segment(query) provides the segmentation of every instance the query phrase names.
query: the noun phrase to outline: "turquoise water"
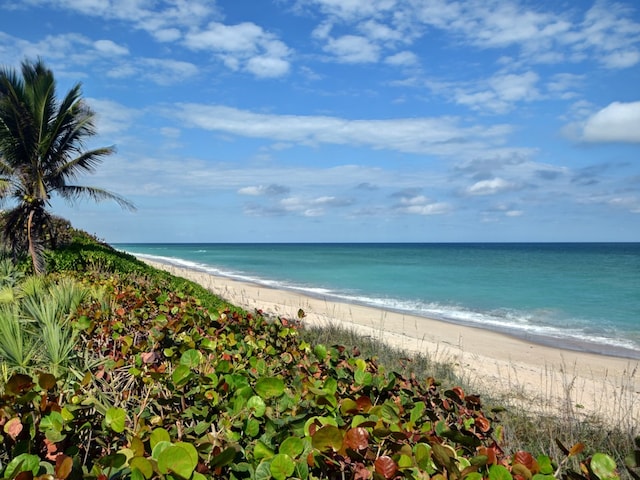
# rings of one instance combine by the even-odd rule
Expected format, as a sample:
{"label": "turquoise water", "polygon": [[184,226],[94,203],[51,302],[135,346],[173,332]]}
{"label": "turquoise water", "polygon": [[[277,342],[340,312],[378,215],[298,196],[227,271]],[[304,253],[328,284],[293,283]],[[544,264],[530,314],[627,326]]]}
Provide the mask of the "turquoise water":
{"label": "turquoise water", "polygon": [[626,244],[118,244],[114,247],[143,257],[224,276],[279,288],[292,289],[316,296],[379,307],[498,331],[536,342],[565,348],[640,359],[640,243]]}

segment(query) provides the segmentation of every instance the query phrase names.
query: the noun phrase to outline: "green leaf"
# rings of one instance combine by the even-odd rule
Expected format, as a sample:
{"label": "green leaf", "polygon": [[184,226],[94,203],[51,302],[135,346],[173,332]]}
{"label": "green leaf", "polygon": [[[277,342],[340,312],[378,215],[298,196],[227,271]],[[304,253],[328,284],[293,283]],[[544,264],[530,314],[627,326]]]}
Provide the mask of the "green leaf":
{"label": "green leaf", "polygon": [[483,475],[477,472],[472,472],[470,473],[464,477],[464,480],[481,480],[483,479]]}
{"label": "green leaf", "polygon": [[253,454],[254,458],[258,460],[265,459],[269,459],[273,457],[275,453],[272,449],[263,442],[259,440],[255,445]]}
{"label": "green leaf", "polygon": [[182,386],[187,383],[191,375],[191,369],[186,365],[180,363],[175,369],[172,375],[172,380],[175,386]]}
{"label": "green leaf", "polygon": [[142,457],[138,456],[133,458],[129,461],[129,465],[132,471],[137,469],[142,475],[145,479],[149,479],[153,474],[153,468],[151,464],[147,458]]}
{"label": "green leaf", "polygon": [[64,420],[60,412],[52,411],[41,419],[39,427],[39,430],[43,432],[47,432],[48,430],[52,430],[56,432],[61,432],[64,424]]}
{"label": "green leaf", "polygon": [[272,459],[270,467],[270,472],[275,480],[284,480],[292,475],[295,469],[295,463],[289,455],[283,454],[278,454]]}
{"label": "green leaf", "polygon": [[616,470],[617,466],[614,460],[609,455],[602,453],[595,453],[592,457],[590,463],[590,467],[594,474],[601,480],[609,480],[618,479],[619,477]]}
{"label": "green leaf", "polygon": [[370,386],[373,380],[373,377],[371,373],[363,370],[356,370],[354,373],[354,379],[357,385]]}
{"label": "green leaf", "polygon": [[150,438],[150,446],[152,451],[158,443],[163,442],[170,442],[170,436],[167,430],[163,428],[157,428],[152,431]]}
{"label": "green leaf", "polygon": [[269,460],[263,460],[258,466],[255,471],[255,477],[254,475],[255,480],[270,480],[272,477],[270,469],[271,461]]}
{"label": "green leaf", "polygon": [[326,358],[327,354],[327,347],[321,344],[319,344],[314,347],[313,351],[317,358],[322,361]]}
{"label": "green leaf", "polygon": [[546,475],[550,475],[554,473],[554,469],[550,457],[545,455],[541,455],[536,458],[540,471],[540,473]]}
{"label": "green leaf", "polygon": [[171,447],[172,443],[168,441],[158,441],[160,442],[156,443],[152,450],[151,457],[153,459],[157,461],[164,450]]}
{"label": "green leaf", "polygon": [[264,416],[266,410],[266,406],[264,400],[259,396],[255,395],[248,399],[246,405],[252,412],[254,416],[259,418]]}
{"label": "green leaf", "polygon": [[301,438],[295,437],[289,437],[282,442],[279,449],[279,453],[288,455],[293,458],[295,458],[302,454],[304,450],[304,442]]}
{"label": "green leaf", "polygon": [[284,394],[284,382],[282,379],[274,377],[265,377],[259,379],[256,383],[255,390],[258,395],[264,399],[266,399],[274,397],[278,397]]}
{"label": "green leaf", "polygon": [[105,417],[105,422],[114,432],[118,433],[122,433],[125,429],[126,417],[126,411],[121,408],[112,407],[107,410]]}
{"label": "green leaf", "polygon": [[432,464],[431,459],[431,446],[425,443],[417,443],[414,448],[414,453],[417,465],[423,470],[427,470]]}
{"label": "green leaf", "polygon": [[342,448],[343,440],[343,432],[335,426],[331,425],[325,425],[315,432],[315,433],[312,437],[312,446],[321,451],[325,451],[329,450],[338,451]]}
{"label": "green leaf", "polygon": [[244,432],[248,437],[253,438],[257,437],[259,435],[260,431],[260,422],[254,418],[251,418],[246,421]]}
{"label": "green leaf", "polygon": [[4,472],[4,478],[10,479],[22,472],[31,472],[34,476],[37,475],[40,465],[40,460],[38,456],[25,453],[22,453],[8,463]]}
{"label": "green leaf", "polygon": [[232,447],[228,447],[223,451],[212,459],[209,465],[214,468],[221,466],[225,466],[230,464],[234,461],[237,451]]}
{"label": "green leaf", "polygon": [[200,364],[202,360],[202,354],[199,350],[191,349],[186,351],[182,355],[180,359],[180,364],[186,366],[191,369],[197,368]]}
{"label": "green leaf", "polygon": [[489,469],[489,480],[513,480],[512,476],[508,469],[501,465],[492,465]]}
{"label": "green leaf", "polygon": [[160,473],[165,474],[172,472],[185,479],[189,479],[197,466],[198,456],[196,449],[191,444],[180,442],[165,449],[160,453],[157,460]]}

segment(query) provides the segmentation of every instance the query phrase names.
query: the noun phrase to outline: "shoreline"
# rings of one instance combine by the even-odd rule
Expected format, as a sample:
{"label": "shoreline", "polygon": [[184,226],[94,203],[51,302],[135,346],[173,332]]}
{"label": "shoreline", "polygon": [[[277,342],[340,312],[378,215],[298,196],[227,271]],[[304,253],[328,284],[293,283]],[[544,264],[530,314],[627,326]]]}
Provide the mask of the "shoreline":
{"label": "shoreline", "polygon": [[510,395],[521,406],[549,413],[567,409],[579,416],[595,415],[609,422],[632,425],[640,424],[640,361],[634,359],[570,350],[532,342],[493,330],[443,321],[370,306],[327,299],[298,292],[245,282],[197,270],[142,258],[138,258],[149,265],[195,282],[232,304],[250,311],[259,309],[268,314],[297,320],[299,308],[305,312],[303,324],[323,326],[337,324],[407,352],[427,354],[436,360],[452,364],[459,375],[481,391]]}

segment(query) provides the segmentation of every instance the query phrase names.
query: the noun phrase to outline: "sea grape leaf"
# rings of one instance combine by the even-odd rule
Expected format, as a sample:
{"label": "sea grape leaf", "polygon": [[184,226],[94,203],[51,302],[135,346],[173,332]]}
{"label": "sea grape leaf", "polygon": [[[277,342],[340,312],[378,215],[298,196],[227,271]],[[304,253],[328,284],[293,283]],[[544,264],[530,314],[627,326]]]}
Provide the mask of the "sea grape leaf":
{"label": "sea grape leaf", "polygon": [[537,457],[537,461],[539,468],[540,473],[544,475],[549,475],[553,474],[554,470],[550,457],[545,455],[541,455]]}
{"label": "sea grape leaf", "polygon": [[364,428],[360,427],[356,427],[351,429],[346,432],[344,440],[347,446],[353,450],[357,451],[366,449],[369,445],[369,435],[368,431]]}
{"label": "sea grape leaf", "polygon": [[223,451],[212,459],[209,465],[214,468],[224,466],[231,464],[234,460],[237,452],[233,447],[228,447]]}
{"label": "sea grape leaf", "polygon": [[61,454],[56,457],[55,474],[55,478],[61,480],[65,480],[70,474],[72,470],[73,466],[73,459],[67,455]]}
{"label": "sea grape leaf", "polygon": [[284,394],[285,385],[283,380],[279,378],[273,377],[263,377],[257,381],[255,386],[255,390],[258,395],[264,399],[266,399],[274,397],[278,397]]}
{"label": "sea grape leaf", "polygon": [[133,458],[129,461],[129,465],[132,470],[137,469],[142,475],[146,479],[152,478],[153,472],[153,467],[151,463],[148,459],[140,456],[138,456]]}
{"label": "sea grape leaf", "polygon": [[602,453],[595,453],[592,457],[590,463],[590,467],[594,474],[601,480],[610,480],[619,478],[616,469],[617,467],[615,461],[609,455]]}
{"label": "sea grape leaf", "polygon": [[180,359],[180,364],[186,366],[191,369],[197,368],[200,364],[202,360],[202,354],[200,351],[193,349],[189,349],[183,353]]}
{"label": "sea grape leaf", "polygon": [[4,478],[13,478],[17,474],[21,472],[30,472],[35,476],[38,472],[40,465],[39,464],[40,460],[38,456],[26,453],[22,453],[14,458],[8,463],[4,472]]}
{"label": "sea grape leaf", "polygon": [[163,451],[172,446],[172,443],[168,441],[160,441],[155,444],[155,445],[152,450],[151,454],[151,458],[157,461],[158,461],[159,457],[162,453]]}
{"label": "sea grape leaf", "polygon": [[343,443],[343,432],[335,426],[331,425],[325,425],[318,429],[312,437],[312,446],[321,451],[325,451],[330,450],[337,451],[341,450]]}
{"label": "sea grape leaf", "polygon": [[268,459],[273,457],[275,453],[272,449],[263,442],[258,440],[254,448],[254,458],[259,459],[257,460],[264,459]]}
{"label": "sea grape leaf", "polygon": [[41,388],[45,390],[50,390],[56,386],[56,378],[52,374],[46,373],[41,373],[38,379],[38,383]]}
{"label": "sea grape leaf", "polygon": [[304,441],[297,437],[289,437],[280,444],[279,453],[288,455],[293,458],[295,458],[303,453],[304,449]]}
{"label": "sea grape leaf", "polygon": [[295,464],[293,460],[289,455],[285,454],[276,454],[271,461],[270,468],[270,472],[275,480],[284,480],[292,475],[295,469]]}
{"label": "sea grape leaf", "polygon": [[156,428],[151,432],[150,439],[150,446],[152,450],[155,448],[158,443],[163,442],[170,442],[170,436],[168,431],[163,428]]}
{"label": "sea grape leaf", "polygon": [[187,382],[191,376],[191,370],[189,366],[183,364],[179,364],[175,369],[172,375],[172,380],[175,386],[181,386],[187,383]]}
{"label": "sea grape leaf", "polygon": [[431,465],[431,446],[425,443],[417,443],[414,448],[414,454],[416,461],[417,465],[423,470],[428,470]]}
{"label": "sea grape leaf", "polygon": [[272,475],[270,469],[271,460],[263,460],[256,468],[254,476],[255,480],[268,480],[272,478]]}
{"label": "sea grape leaf", "polygon": [[244,432],[248,437],[253,438],[257,437],[260,432],[260,422],[254,418],[249,418],[246,422]]}
{"label": "sea grape leaf", "polygon": [[8,394],[15,395],[19,395],[31,389],[34,385],[31,377],[27,375],[21,374],[13,374],[7,382],[5,386],[5,390]]}
{"label": "sea grape leaf", "polygon": [[266,406],[264,401],[259,395],[255,395],[247,400],[246,406],[252,411],[254,416],[258,418],[263,417],[266,411]]}
{"label": "sea grape leaf", "polygon": [[126,417],[126,412],[123,408],[111,407],[107,411],[105,417],[105,422],[114,432],[118,433],[122,433],[125,429]]}
{"label": "sea grape leaf", "polygon": [[507,468],[501,465],[492,465],[489,469],[489,480],[514,480],[511,474]]}
{"label": "sea grape leaf", "polygon": [[157,460],[160,473],[166,474],[172,472],[185,479],[189,479],[197,466],[198,459],[198,455],[194,446],[188,443],[180,442],[165,449],[160,453]]}
{"label": "sea grape leaf", "polygon": [[5,424],[3,428],[4,432],[9,435],[14,441],[23,430],[23,426],[19,417],[14,417]]}
{"label": "sea grape leaf", "polygon": [[381,475],[386,479],[390,479],[394,476],[398,469],[398,467],[394,460],[390,457],[385,455],[377,458],[374,463],[375,472]]}

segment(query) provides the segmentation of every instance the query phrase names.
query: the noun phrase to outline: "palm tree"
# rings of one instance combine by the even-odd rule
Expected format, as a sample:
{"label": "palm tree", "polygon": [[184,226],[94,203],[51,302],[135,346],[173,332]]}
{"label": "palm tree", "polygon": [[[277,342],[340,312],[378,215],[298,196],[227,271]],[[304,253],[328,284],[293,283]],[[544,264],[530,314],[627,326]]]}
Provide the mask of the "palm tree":
{"label": "palm tree", "polygon": [[99,188],[69,184],[81,174],[92,173],[105,157],[115,152],[112,146],[85,151],[84,140],[96,134],[94,126],[94,113],[81,97],[81,85],[76,83],[60,102],[56,97],[56,84],[52,71],[47,68],[41,59],[34,62],[26,60],[22,63],[21,78],[14,69],[0,69],[0,197],[13,199],[15,207],[5,213],[3,231],[5,239],[15,251],[21,247],[29,252],[35,273],[44,273],[44,243],[47,233],[54,239],[49,211],[51,195],[55,193],[70,202],[82,197],[89,197],[96,201],[107,199],[116,201],[120,206],[131,210],[136,209],[130,202],[118,195]]}

